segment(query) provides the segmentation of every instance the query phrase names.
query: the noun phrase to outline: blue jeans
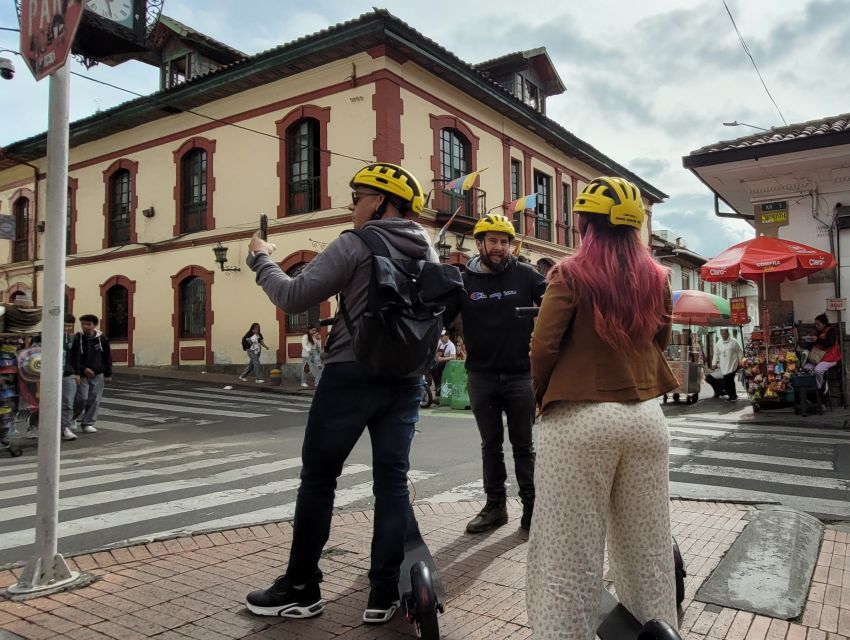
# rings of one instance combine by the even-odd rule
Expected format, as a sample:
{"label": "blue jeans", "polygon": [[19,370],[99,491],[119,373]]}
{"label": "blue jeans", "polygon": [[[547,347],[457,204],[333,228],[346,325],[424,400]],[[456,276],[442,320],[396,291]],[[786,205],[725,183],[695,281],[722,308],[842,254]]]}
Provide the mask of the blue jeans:
{"label": "blue jeans", "polygon": [[249,359],[249,363],[240,375],[242,379],[253,372],[256,380],[261,380],[264,376],[264,371],[260,361],[260,352],[249,350],[246,352]]}
{"label": "blue jeans", "polygon": [[519,496],[524,503],[532,503],[535,497],[534,478],[535,454],[532,437],[535,408],[531,384],[530,373],[505,374],[468,371],[468,389],[472,411],[475,417],[482,441],[483,483],[488,501],[504,503],[506,496],[506,483],[507,475],[503,448],[505,428],[501,414],[506,414],[508,436],[512,446]]}
{"label": "blue jeans", "polygon": [[375,498],[373,533],[369,578],[372,585],[393,586],[397,583],[403,557],[409,499],[407,481],[410,448],[422,393],[422,376],[397,379],[376,377],[363,364],[349,362],[326,365],[311,406],[302,449],[301,484],[298,491],[287,577],[295,584],[319,582],[323,579],[318,562],[329,537],[335,490],[343,465],[364,430],[368,428],[372,445],[373,491]]}

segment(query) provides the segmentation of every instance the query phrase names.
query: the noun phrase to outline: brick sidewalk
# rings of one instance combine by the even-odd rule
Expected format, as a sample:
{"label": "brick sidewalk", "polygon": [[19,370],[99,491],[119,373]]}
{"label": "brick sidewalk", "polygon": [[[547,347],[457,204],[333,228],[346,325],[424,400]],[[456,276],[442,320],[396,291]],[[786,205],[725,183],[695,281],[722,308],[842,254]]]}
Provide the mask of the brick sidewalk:
{"label": "brick sidewalk", "polygon": [[[0,601],[0,629],[26,639],[129,640],[154,637],[160,640],[218,640],[244,638],[254,640],[312,640],[416,637],[399,613],[392,622],[378,628],[360,623],[367,596],[367,577],[371,511],[336,514],[331,538],[322,564],[325,575],[323,594],[329,602],[322,616],[304,621],[254,617],[245,610],[242,599],[249,589],[266,586],[279,575],[288,552],[291,528],[288,522],[225,531],[76,556],[68,562],[99,577],[92,585],[72,591],[22,602]],[[746,525],[747,506],[706,502],[672,501],[673,529],[687,563],[686,597],[681,627],[685,639],[782,640],[845,640],[850,636],[850,560],[847,533],[827,528],[802,620],[792,623],[692,601],[693,594]],[[435,557],[449,596],[445,614],[439,619],[443,638],[450,640],[531,639],[524,603],[526,536],[517,527],[520,511],[519,503],[511,501],[512,522],[488,535],[464,535],[464,525],[483,504],[468,502],[417,505],[417,519]],[[8,586],[20,570],[0,572],[0,586]]]}

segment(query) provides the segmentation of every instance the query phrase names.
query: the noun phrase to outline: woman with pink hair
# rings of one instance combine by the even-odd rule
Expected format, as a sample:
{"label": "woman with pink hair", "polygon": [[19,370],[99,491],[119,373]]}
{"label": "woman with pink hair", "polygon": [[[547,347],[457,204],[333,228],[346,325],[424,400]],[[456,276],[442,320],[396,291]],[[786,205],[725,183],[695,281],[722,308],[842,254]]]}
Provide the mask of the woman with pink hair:
{"label": "woman with pink hair", "polygon": [[657,397],[678,385],[662,354],[670,338],[672,305],[667,269],[656,262],[639,236],[646,212],[637,186],[621,178],[601,177],[589,182],[574,204],[583,243],[577,253],[552,268],[531,342],[532,386],[542,414],[538,437],[535,517],[530,531],[527,584],[528,613],[536,640],[563,639],[592,640],[595,635],[606,539],[618,598],[642,623],[655,618],[677,625],[668,486],[669,433]]}

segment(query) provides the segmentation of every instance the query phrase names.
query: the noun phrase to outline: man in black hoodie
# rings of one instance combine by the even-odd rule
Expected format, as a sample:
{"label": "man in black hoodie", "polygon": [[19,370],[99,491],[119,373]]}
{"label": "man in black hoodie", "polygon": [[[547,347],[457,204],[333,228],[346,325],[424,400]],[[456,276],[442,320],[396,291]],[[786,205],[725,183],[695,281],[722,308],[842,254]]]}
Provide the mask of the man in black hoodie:
{"label": "man in black hoodie", "polygon": [[112,371],[112,360],[109,340],[97,329],[98,319],[95,315],[87,314],[80,317],[82,333],[77,335],[75,347],[78,351],[77,373],[80,377],[80,383],[78,387],[75,402],[75,415],[82,415],[81,423],[83,433],[94,433],[98,430],[94,426],[105,383],[111,381]]}
{"label": "man in black hoodie", "polygon": [[473,231],[479,255],[470,259],[463,274],[465,293],[443,314],[446,326],[461,312],[467,353],[468,389],[472,408],[482,439],[483,481],[487,499],[485,507],[466,527],[467,533],[480,533],[507,523],[506,496],[506,469],[503,450],[504,432],[502,413],[506,413],[508,434],[512,447],[516,474],[523,511],[520,526],[527,531],[530,527],[534,502],[534,471],[535,455],[532,438],[535,407],[531,386],[529,351],[533,319],[516,317],[515,307],[539,306],[545,289],[545,279],[535,269],[512,256],[510,245],[516,234],[512,224],[504,215],[488,214],[477,223]]}

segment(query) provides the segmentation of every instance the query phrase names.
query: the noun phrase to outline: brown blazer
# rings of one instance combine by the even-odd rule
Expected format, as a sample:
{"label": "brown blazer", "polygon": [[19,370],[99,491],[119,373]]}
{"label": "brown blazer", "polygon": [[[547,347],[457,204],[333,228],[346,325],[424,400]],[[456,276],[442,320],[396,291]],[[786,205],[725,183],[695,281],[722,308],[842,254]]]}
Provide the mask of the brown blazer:
{"label": "brown blazer", "polygon": [[667,312],[662,324],[653,339],[632,346],[627,350],[616,350],[600,338],[595,329],[593,310],[589,299],[576,299],[570,284],[551,283],[548,287],[543,299],[531,342],[531,370],[533,390],[536,401],[544,409],[554,401],[627,402],[649,400],[672,390],[679,385],[663,354],[671,335],[672,298],[669,285],[666,289],[665,306]]}

